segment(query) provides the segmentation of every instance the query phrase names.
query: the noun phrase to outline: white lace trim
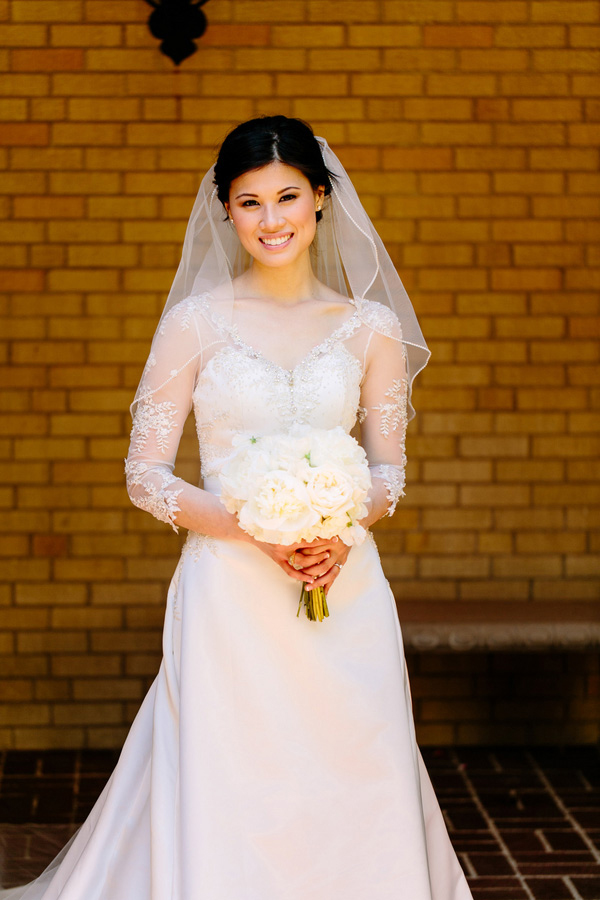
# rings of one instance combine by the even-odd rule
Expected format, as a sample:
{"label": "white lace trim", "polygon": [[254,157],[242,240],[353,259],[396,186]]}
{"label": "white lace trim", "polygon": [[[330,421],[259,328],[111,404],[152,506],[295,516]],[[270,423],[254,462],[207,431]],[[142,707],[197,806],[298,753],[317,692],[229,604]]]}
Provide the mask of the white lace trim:
{"label": "white lace trim", "polygon": [[403,464],[402,466],[387,464],[378,465],[370,467],[371,475],[374,478],[379,478],[383,480],[386,488],[388,503],[387,517],[393,515],[400,497],[405,496],[404,490],[405,484],[405,468]]}
{"label": "white lace trim", "polygon": [[[150,466],[144,462],[136,460],[125,460],[128,493],[134,505],[150,513],[160,521],[170,524],[174,531],[178,533],[178,527],[175,523],[175,516],[180,510],[177,500],[183,489],[173,490],[166,490],[170,485],[180,480],[164,467],[156,466]],[[143,487],[143,494],[132,489],[136,487]],[[159,485],[155,481],[156,477],[160,481]]]}

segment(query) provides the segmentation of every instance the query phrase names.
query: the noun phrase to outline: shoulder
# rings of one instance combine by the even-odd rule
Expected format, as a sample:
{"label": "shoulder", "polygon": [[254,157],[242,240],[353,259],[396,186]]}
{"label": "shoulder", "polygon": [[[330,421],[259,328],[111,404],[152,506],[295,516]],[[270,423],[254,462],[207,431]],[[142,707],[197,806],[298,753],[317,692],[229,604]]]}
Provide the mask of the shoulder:
{"label": "shoulder", "polygon": [[164,315],[159,325],[158,334],[162,335],[189,334],[204,338],[218,330],[219,310],[219,304],[214,302],[210,294],[206,293],[186,297],[170,308]]}
{"label": "shoulder", "polygon": [[402,332],[400,323],[396,315],[392,309],[381,303],[363,298],[354,300],[359,318],[368,328],[386,337],[402,340]]}

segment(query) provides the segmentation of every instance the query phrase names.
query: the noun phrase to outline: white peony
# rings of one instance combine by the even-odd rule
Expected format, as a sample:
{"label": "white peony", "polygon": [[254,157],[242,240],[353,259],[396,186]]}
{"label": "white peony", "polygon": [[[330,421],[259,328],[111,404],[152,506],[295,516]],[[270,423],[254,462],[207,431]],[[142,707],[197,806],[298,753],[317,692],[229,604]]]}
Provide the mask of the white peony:
{"label": "white peony", "polygon": [[323,517],[339,515],[348,511],[354,506],[354,494],[355,486],[351,477],[342,469],[336,466],[324,464],[308,470],[308,479],[306,486],[309,498],[314,509]]}
{"label": "white peony", "polygon": [[339,426],[329,430],[314,430],[305,425],[295,425],[289,433],[259,437],[239,435],[233,440],[234,451],[221,470],[221,500],[229,511],[238,514],[240,526],[259,540],[287,544],[319,537],[331,538],[337,535],[348,545],[363,542],[366,532],[358,523],[367,513],[365,502],[372,483],[365,452],[359,444]]}
{"label": "white peony", "polygon": [[312,508],[306,487],[301,481],[285,471],[276,470],[267,473],[258,481],[254,494],[242,508],[239,513],[239,521],[242,528],[260,539],[276,543],[289,544],[296,543],[300,534],[304,540],[306,535],[320,520],[319,514]]}

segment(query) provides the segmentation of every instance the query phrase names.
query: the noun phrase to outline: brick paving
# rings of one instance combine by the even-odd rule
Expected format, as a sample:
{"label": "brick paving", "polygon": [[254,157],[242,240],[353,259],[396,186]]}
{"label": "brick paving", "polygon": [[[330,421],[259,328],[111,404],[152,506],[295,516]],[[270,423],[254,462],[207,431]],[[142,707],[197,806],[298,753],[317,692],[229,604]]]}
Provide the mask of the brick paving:
{"label": "brick paving", "polygon": [[[474,900],[600,900],[600,749],[593,746],[562,748],[428,748],[423,752],[447,821],[450,835],[469,879]],[[8,751],[0,755],[0,884],[7,887],[31,879],[51,860],[88,813],[116,762],[119,753],[108,751],[78,751],[26,752]]]}

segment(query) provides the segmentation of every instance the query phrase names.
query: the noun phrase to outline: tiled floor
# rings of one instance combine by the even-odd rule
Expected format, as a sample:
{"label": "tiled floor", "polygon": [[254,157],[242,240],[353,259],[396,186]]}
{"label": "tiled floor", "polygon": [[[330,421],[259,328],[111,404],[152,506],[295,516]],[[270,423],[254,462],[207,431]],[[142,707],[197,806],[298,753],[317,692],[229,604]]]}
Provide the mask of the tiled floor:
{"label": "tiled floor", "polygon": [[[572,748],[492,749],[468,748],[429,750],[423,752],[446,817],[451,837],[469,878],[475,900],[600,900],[600,749],[593,747]],[[29,753],[6,752],[0,758],[0,881],[5,886],[26,881],[41,871],[87,814],[116,761],[117,753],[105,751]]]}

